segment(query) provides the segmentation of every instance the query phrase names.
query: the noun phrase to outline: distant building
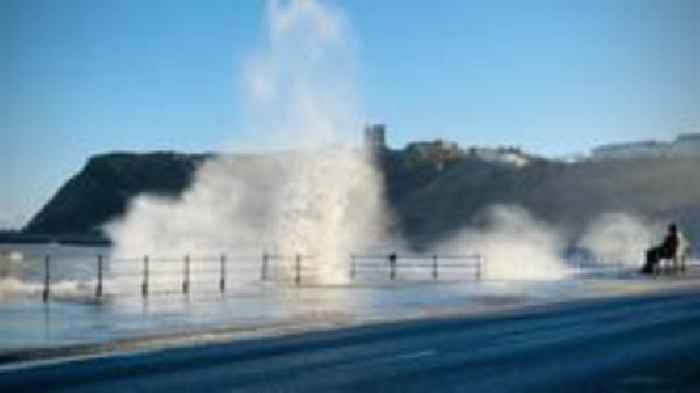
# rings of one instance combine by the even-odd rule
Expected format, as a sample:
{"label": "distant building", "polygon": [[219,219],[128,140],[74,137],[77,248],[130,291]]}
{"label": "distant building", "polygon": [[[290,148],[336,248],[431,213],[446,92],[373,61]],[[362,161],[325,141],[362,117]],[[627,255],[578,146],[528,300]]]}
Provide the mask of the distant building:
{"label": "distant building", "polygon": [[524,153],[518,147],[499,147],[495,148],[471,146],[466,152],[457,143],[438,139],[434,141],[418,142],[408,143],[405,149],[408,155],[413,159],[433,162],[438,170],[442,170],[447,163],[458,161],[468,158],[503,164],[509,166],[522,167],[528,165],[531,157]]}
{"label": "distant building", "polygon": [[592,149],[591,154],[591,158],[595,160],[625,159],[646,158],[678,157],[689,156],[700,156],[700,133],[688,133],[686,134],[681,134],[672,142],[646,141],[639,141],[626,143],[603,145]]}
{"label": "distant building", "polygon": [[700,133],[687,133],[685,134],[680,134],[672,144],[671,147],[671,154],[675,156],[689,156],[700,155]]}
{"label": "distant building", "polygon": [[385,151],[387,147],[386,144],[386,126],[383,124],[367,124],[364,129],[365,143],[365,147],[368,152],[377,153],[381,153]]}
{"label": "distant building", "polygon": [[406,151],[410,157],[413,157],[414,159],[431,161],[436,164],[436,169],[443,170],[445,166],[445,163],[458,160],[464,157],[464,152],[462,151],[457,143],[438,139],[434,141],[416,142],[409,143],[406,147]]}
{"label": "distant building", "polygon": [[657,158],[667,155],[669,150],[669,144],[655,141],[640,141],[636,142],[613,144],[605,145],[597,147],[592,150],[592,158],[600,160],[617,159],[652,158]]}
{"label": "distant building", "polygon": [[494,148],[472,146],[468,151],[469,157],[491,162],[498,162],[519,167],[524,167],[530,163],[530,157],[521,150],[520,148],[511,146]]}
{"label": "distant building", "polygon": [[462,157],[463,153],[458,144],[454,142],[446,141],[438,139],[438,140],[426,142],[414,142],[410,143],[406,146],[406,150],[410,153],[416,155],[422,159],[433,159],[444,160],[457,159]]}

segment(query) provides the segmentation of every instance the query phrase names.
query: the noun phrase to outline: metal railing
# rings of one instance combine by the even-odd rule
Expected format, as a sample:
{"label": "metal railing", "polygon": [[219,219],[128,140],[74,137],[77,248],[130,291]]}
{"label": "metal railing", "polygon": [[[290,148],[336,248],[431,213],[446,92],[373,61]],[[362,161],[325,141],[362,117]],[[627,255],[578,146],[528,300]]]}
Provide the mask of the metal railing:
{"label": "metal railing", "polygon": [[[376,261],[380,262],[380,268],[382,262],[386,262],[389,272],[388,276],[390,280],[396,280],[398,275],[399,267],[408,268],[419,268],[428,270],[432,279],[439,280],[441,269],[454,269],[456,268],[469,270],[473,272],[473,278],[478,281],[482,279],[483,265],[483,261],[482,256],[478,254],[460,255],[440,255],[436,254],[424,255],[401,255],[394,253],[388,254],[361,255],[353,254],[350,257],[350,265],[349,276],[352,281],[357,277],[358,270],[362,268],[378,268]],[[375,261],[374,263],[367,263],[364,261]],[[453,261],[463,261],[461,264]]]}
{"label": "metal railing", "polygon": [[[140,296],[144,298],[158,294],[177,293],[187,296],[193,291],[193,282],[210,288],[205,292],[217,292],[224,295],[230,288],[231,280],[243,275],[253,280],[282,283],[298,286],[323,282],[315,279],[321,269],[320,264],[309,263],[318,256],[301,254],[286,255],[265,252],[257,255],[226,255],[193,257],[190,253],[178,258],[164,258],[147,255],[137,258],[118,258],[101,255],[80,257],[89,258],[87,264],[81,264],[78,272],[72,270],[74,257],[67,255],[37,255],[25,257],[26,267],[31,270],[31,282],[38,285],[32,287],[31,292],[40,294],[43,302],[49,302],[52,297],[64,296],[64,288],[56,288],[57,284],[73,280],[80,273],[80,296],[89,296],[99,300],[107,295]],[[400,254],[391,252],[371,254],[351,254],[340,264],[339,269],[347,269],[347,277],[350,282],[368,280],[408,281],[419,280],[483,281],[486,276],[484,258],[478,254],[453,255],[441,254]],[[581,267],[576,265],[577,279],[596,278],[598,273],[624,277],[623,272],[637,270],[615,265],[607,269],[594,269],[588,274],[582,274]],[[699,267],[700,263],[696,260],[688,260],[688,267]],[[126,279],[127,287],[117,285],[117,280]],[[243,259],[251,263],[240,264]]]}
{"label": "metal railing", "polygon": [[[233,259],[225,254],[214,257],[206,257],[194,258],[188,253],[181,258],[155,258],[146,254],[140,258],[109,258],[103,255],[97,255],[94,274],[94,298],[101,299],[105,294],[106,265],[113,266],[118,263],[131,265],[129,272],[122,272],[121,276],[129,276],[139,281],[140,295],[144,298],[151,296],[154,277],[163,272],[154,271],[154,266],[163,266],[173,263],[182,263],[179,291],[184,295],[189,295],[192,289],[193,265],[197,264],[194,274],[216,275],[219,293],[224,294],[227,290],[229,262]],[[411,270],[415,277],[416,269],[426,271],[426,278],[438,280],[448,271],[460,269],[472,279],[478,281],[482,279],[483,269],[482,256],[477,254],[467,255],[402,255],[395,253],[386,254],[351,254],[348,258],[348,278],[352,281],[358,280],[358,273],[362,271],[371,271],[382,273],[387,270],[387,276],[375,275],[393,281],[399,279],[399,273],[402,269]],[[272,275],[273,268],[284,272],[283,277],[292,281],[295,286],[301,286],[304,281],[318,269],[312,266],[306,266],[305,262],[318,257],[304,254],[285,255],[263,252],[260,260],[259,277],[261,281],[284,281],[279,275]],[[45,255],[43,259],[42,300],[47,303],[52,297],[53,269],[55,262],[51,255]],[[173,271],[171,267],[168,274],[171,281]],[[406,275],[403,280],[410,280]],[[239,258],[256,258],[248,256]]]}

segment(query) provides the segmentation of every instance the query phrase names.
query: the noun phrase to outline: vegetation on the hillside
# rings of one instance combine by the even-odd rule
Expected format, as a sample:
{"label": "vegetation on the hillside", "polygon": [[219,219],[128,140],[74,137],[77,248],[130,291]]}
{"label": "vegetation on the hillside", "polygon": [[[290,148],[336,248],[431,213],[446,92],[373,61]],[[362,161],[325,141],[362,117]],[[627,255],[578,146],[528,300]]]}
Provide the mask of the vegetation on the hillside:
{"label": "vegetation on the hillside", "polygon": [[[650,159],[567,163],[537,159],[522,167],[501,162],[490,162],[468,155],[455,159],[437,161],[433,158],[417,156],[407,151],[388,151],[378,162],[384,175],[388,202],[395,214],[398,229],[404,236],[415,239],[436,238],[469,225],[479,225],[479,213],[492,204],[516,204],[528,209],[534,216],[567,229],[574,238],[598,215],[608,212],[625,212],[650,218],[680,221],[692,233],[700,233],[700,172],[700,158]],[[101,225],[125,213],[131,198],[142,193],[178,196],[191,182],[196,168],[208,156],[159,152],[143,154],[119,153],[101,155],[91,158],[81,172],[67,182],[25,228],[26,234],[83,235],[98,234]]]}

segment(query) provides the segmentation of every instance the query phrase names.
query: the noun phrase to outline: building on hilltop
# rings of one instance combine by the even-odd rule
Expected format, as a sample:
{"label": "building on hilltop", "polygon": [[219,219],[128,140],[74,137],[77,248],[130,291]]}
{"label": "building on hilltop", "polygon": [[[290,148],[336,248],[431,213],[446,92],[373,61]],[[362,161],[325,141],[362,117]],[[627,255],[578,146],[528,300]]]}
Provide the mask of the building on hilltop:
{"label": "building on hilltop", "polygon": [[418,160],[425,160],[434,162],[438,170],[442,170],[447,162],[455,161],[464,157],[464,152],[462,151],[457,143],[438,139],[433,141],[410,142],[406,147],[406,151],[409,155],[411,157]]}
{"label": "building on hilltop", "polygon": [[385,124],[367,124],[364,129],[365,145],[366,150],[374,154],[382,153],[387,149],[386,142],[386,128]]}
{"label": "building on hilltop", "polygon": [[591,158],[595,160],[627,159],[646,158],[681,157],[696,156],[700,156],[700,133],[687,133],[678,135],[676,139],[672,142],[646,141],[640,141],[625,143],[602,145],[591,150]]}
{"label": "building on hilltop", "polygon": [[672,144],[671,147],[671,154],[675,156],[691,156],[700,155],[700,133],[686,133],[684,134],[680,134]]}
{"label": "building on hilltop", "polygon": [[465,151],[455,142],[438,139],[438,140],[422,142],[415,142],[409,143],[406,147],[407,154],[414,160],[429,161],[435,163],[436,169],[440,170],[444,169],[446,164],[469,158],[518,167],[524,167],[530,163],[530,157],[519,148],[510,146],[493,148],[473,146]]}
{"label": "building on hilltop", "polygon": [[406,150],[410,153],[414,154],[423,159],[436,159],[447,160],[461,158],[464,154],[457,143],[438,139],[433,141],[423,141],[410,143],[406,146]]}
{"label": "building on hilltop", "polygon": [[491,162],[497,162],[512,165],[518,167],[523,167],[529,164],[531,157],[526,154],[518,147],[513,146],[493,148],[472,146],[468,150],[468,155],[469,157]]}
{"label": "building on hilltop", "polygon": [[611,144],[599,146],[592,150],[592,158],[597,160],[620,159],[649,158],[657,158],[667,155],[669,148],[669,144],[664,142],[650,141],[638,141],[636,142]]}

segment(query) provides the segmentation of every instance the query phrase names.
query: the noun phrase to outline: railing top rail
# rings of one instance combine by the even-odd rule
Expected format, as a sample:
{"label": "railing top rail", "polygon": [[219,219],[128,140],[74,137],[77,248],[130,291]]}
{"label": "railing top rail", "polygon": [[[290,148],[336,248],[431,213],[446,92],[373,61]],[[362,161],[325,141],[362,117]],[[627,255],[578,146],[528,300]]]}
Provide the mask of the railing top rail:
{"label": "railing top rail", "polygon": [[[237,254],[224,252],[216,254],[204,254],[190,253],[158,255],[159,254],[145,253],[136,255],[116,254],[112,254],[108,251],[104,252],[67,254],[63,252],[53,253],[49,252],[41,253],[21,253],[23,259],[34,258],[42,258],[49,256],[52,258],[70,258],[83,257],[85,258],[101,256],[106,259],[132,260],[147,257],[151,260],[163,259],[164,260],[180,260],[186,257],[190,257],[190,259],[217,259],[223,256],[229,257],[256,258],[265,255],[272,257],[296,257],[298,254],[305,258],[315,258],[319,255],[302,253],[282,254],[275,252],[264,251],[259,254]],[[470,258],[482,256],[478,253],[456,254],[424,253],[411,253],[411,254],[387,251],[388,252],[362,253],[350,253],[349,256],[370,258],[374,257],[379,258],[385,258],[391,255],[395,255],[401,258],[429,258],[436,257],[445,259],[454,258]],[[696,260],[693,263],[700,263],[700,261]]]}
{"label": "railing top rail", "polygon": [[477,259],[482,258],[480,254],[449,255],[431,254],[413,255],[409,255],[395,254],[387,253],[389,254],[351,254],[351,258],[364,259],[381,259],[385,260],[390,258],[393,254],[397,259],[410,260],[421,260],[432,259],[437,258],[442,260],[449,259],[457,259],[461,260],[468,259]]}
{"label": "railing top rail", "polygon": [[303,259],[313,259],[317,258],[317,256],[308,254],[296,254],[288,255],[280,254],[264,253],[263,256],[266,256],[271,259],[294,259],[300,256]]}
{"label": "railing top rail", "polygon": [[182,261],[186,258],[190,258],[190,261],[201,260],[207,261],[220,260],[222,256],[229,259],[234,258],[241,258],[239,259],[248,258],[255,259],[260,258],[260,254],[232,254],[226,253],[205,255],[207,254],[185,254],[179,255],[157,256],[159,255],[146,254],[138,256],[114,255],[104,255],[104,258],[115,261],[123,261],[142,260],[146,257],[148,257],[150,261]]}

